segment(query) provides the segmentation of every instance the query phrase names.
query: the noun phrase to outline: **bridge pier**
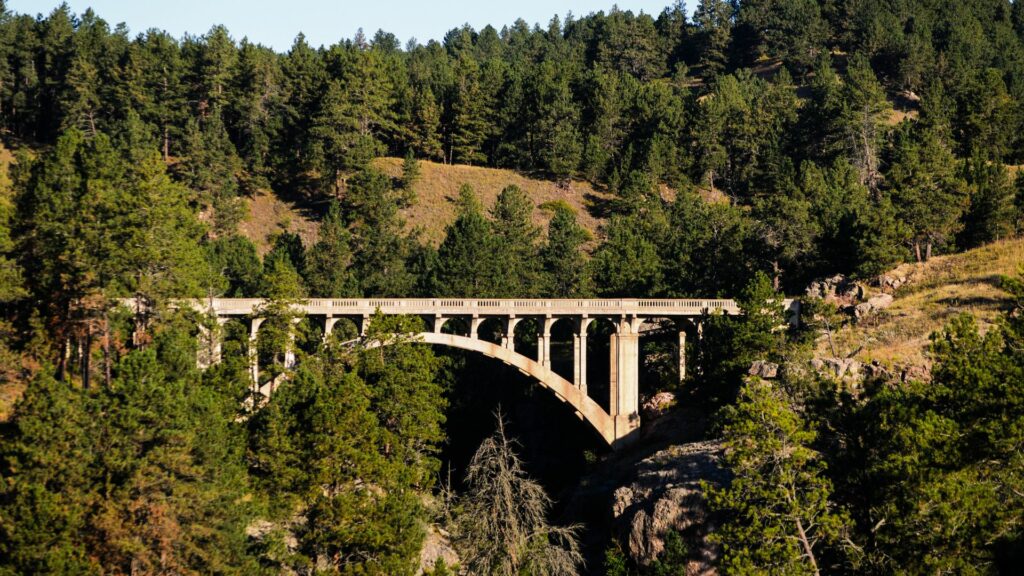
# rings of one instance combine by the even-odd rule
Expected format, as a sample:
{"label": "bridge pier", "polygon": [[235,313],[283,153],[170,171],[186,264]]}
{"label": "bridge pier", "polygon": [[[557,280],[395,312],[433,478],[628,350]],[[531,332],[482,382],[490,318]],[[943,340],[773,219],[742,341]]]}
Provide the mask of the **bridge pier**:
{"label": "bridge pier", "polygon": [[678,335],[678,378],[681,385],[685,379],[686,373],[686,332],[679,328]]}
{"label": "bridge pier", "polygon": [[515,349],[515,326],[523,320],[513,315],[506,318],[506,322],[505,333],[502,339],[502,347],[514,351]]}
{"label": "bridge pier", "polygon": [[616,333],[611,335],[610,350],[609,390],[610,394],[610,414],[613,418],[616,438],[623,439],[639,426],[638,408],[639,384],[639,363],[640,355],[638,327],[641,321],[637,316],[621,318],[616,327]]}
{"label": "bridge pier", "polygon": [[253,383],[254,389],[258,388],[259,376],[259,370],[258,349],[257,345],[258,341],[258,331],[264,320],[263,318],[257,317],[250,317],[249,354],[249,367],[251,379]]}
{"label": "bridge pier", "polygon": [[585,396],[587,393],[587,330],[593,321],[592,319],[585,317],[579,319],[577,323],[573,341],[574,349],[574,376],[573,383]]}

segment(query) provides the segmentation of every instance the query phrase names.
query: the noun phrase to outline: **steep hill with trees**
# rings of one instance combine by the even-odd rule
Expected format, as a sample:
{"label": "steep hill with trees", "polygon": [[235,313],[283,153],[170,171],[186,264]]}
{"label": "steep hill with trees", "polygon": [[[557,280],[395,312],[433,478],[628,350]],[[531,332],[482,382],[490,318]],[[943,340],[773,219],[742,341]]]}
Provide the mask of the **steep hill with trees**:
{"label": "steep hill with trees", "polygon": [[[668,534],[662,558],[637,563],[610,534],[559,526],[560,493],[604,458],[573,428],[560,428],[520,374],[459,353],[442,354],[406,340],[382,351],[372,341],[418,331],[414,318],[383,320],[355,347],[323,339],[320,325],[295,318],[289,306],[306,297],[736,297],[745,315],[706,317],[701,338],[690,338],[692,369],[680,384],[664,341],[645,340],[644,392],[668,391],[709,418],[702,434],[720,437],[725,482],[700,488],[716,529],[704,540],[722,572],[742,574],[1011,573],[1022,557],[1024,391],[1019,237],[1024,230],[1024,177],[1007,167],[1024,165],[1024,3],[1001,0],[699,0],[692,18],[680,2],[652,15],[613,9],[533,25],[520,21],[452,29],[442,40],[404,45],[384,30],[312,47],[301,34],[280,54],[221,26],[179,39],[159,30],[133,31],[63,4],[40,16],[14,13],[0,0],[0,140],[0,203],[0,386],[15,403],[0,424],[0,574],[268,573],[413,574],[430,522],[462,527],[509,506],[509,493],[531,496],[524,523],[495,550],[481,534],[457,534],[460,553],[477,572],[675,574],[696,552],[681,534]],[[881,373],[854,386],[819,369],[813,355],[844,312],[807,298],[807,322],[783,331],[782,294],[802,294],[810,281],[842,274],[873,292],[892,289],[885,274],[910,277],[888,310],[831,334],[834,342],[867,360],[921,355],[927,332],[929,369],[894,380]],[[241,322],[219,323],[169,306],[175,297],[263,297],[264,324],[254,343]],[[199,341],[222,335],[224,363],[199,372]],[[270,377],[282,384],[266,405],[250,391]],[[490,439],[497,406],[510,406],[507,432]],[[245,362],[251,354],[266,368],[251,383]],[[490,475],[503,467],[517,469],[504,484]],[[146,305],[129,311],[118,303],[130,296]]]}

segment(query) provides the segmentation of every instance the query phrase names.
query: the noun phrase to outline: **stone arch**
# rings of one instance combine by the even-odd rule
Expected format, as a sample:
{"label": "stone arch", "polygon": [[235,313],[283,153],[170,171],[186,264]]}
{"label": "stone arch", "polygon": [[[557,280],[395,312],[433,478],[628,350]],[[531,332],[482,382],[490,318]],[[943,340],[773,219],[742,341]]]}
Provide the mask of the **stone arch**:
{"label": "stone arch", "polygon": [[538,332],[542,319],[531,317],[522,317],[510,319],[511,328],[509,336],[512,340],[513,348],[516,352],[535,361],[539,361],[538,348]]}
{"label": "stone arch", "polygon": [[472,318],[461,316],[451,316],[442,318],[437,320],[438,326],[435,326],[434,332],[445,334],[453,334],[467,337],[471,335]]}
{"label": "stone arch", "polygon": [[490,342],[459,335],[432,332],[417,335],[415,339],[426,344],[444,346],[477,352],[515,367],[525,374],[534,378],[544,387],[550,389],[561,400],[569,404],[583,420],[590,424],[609,445],[614,446],[635,428],[616,429],[616,421],[605,409],[566,379],[532,359],[512,350]]}

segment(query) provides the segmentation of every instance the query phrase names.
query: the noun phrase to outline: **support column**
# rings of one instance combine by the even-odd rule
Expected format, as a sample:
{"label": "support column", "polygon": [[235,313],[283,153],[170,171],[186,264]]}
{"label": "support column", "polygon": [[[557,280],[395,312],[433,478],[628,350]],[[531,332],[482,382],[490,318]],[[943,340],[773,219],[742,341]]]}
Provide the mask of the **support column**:
{"label": "support column", "polygon": [[478,339],[479,337],[478,332],[479,328],[483,321],[484,320],[475,315],[471,318],[469,330],[470,329],[469,337],[472,339]]}
{"label": "support column", "polygon": [[623,317],[618,324],[617,331],[611,338],[611,360],[610,405],[615,424],[615,438],[620,439],[624,438],[639,426],[639,418],[638,414],[640,349],[638,329],[641,319],[634,317]]}
{"label": "support column", "polygon": [[288,338],[284,355],[284,369],[293,369],[296,363],[296,358],[294,349],[295,343],[295,334],[296,326],[302,318],[295,318],[291,320],[291,325],[289,329]]}
{"label": "support column", "polygon": [[324,334],[323,336],[325,344],[329,339],[329,338],[333,332],[335,326],[339,319],[335,317],[329,315],[325,317]]}
{"label": "support column", "polygon": [[226,317],[216,317],[216,326],[212,331],[201,323],[198,325],[199,333],[199,348],[197,351],[197,369],[204,370],[221,362],[223,337],[223,327],[229,319]]}
{"label": "support column", "polygon": [[432,331],[437,334],[440,334],[446,321],[449,319],[441,315],[435,315],[435,317],[432,328]]}
{"label": "support column", "polygon": [[687,336],[685,331],[680,329],[678,333],[678,371],[680,384],[682,384],[686,376],[686,338]]}
{"label": "support column", "polygon": [[514,351],[515,347],[515,326],[523,319],[512,316],[506,319],[505,333],[501,343],[504,348]]}
{"label": "support column", "polygon": [[365,314],[364,314],[361,319],[359,327],[359,336],[364,337],[366,336],[370,321],[370,316]]}
{"label": "support column", "polygon": [[263,318],[253,317],[250,321],[249,354],[250,375],[253,383],[254,390],[258,388],[259,365],[257,344],[258,342],[258,332],[260,327],[264,320]]}
{"label": "support column", "polygon": [[576,331],[574,335],[574,385],[585,395],[587,392],[587,330],[592,320],[585,317],[578,320],[576,327]]}
{"label": "support column", "polygon": [[550,370],[552,365],[551,362],[551,328],[557,319],[547,317],[542,320],[540,333],[538,335],[538,361],[541,365]]}

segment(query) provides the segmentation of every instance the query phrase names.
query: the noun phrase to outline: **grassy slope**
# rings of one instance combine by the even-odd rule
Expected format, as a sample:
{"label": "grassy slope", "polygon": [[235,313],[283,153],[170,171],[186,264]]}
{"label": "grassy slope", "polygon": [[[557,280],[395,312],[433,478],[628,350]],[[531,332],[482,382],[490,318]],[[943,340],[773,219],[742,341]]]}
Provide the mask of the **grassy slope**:
{"label": "grassy slope", "polygon": [[[904,264],[888,275],[907,277],[908,283],[897,291],[894,303],[887,309],[854,325],[843,328],[836,336],[840,355],[860,349],[854,357],[865,362],[877,360],[884,365],[928,365],[927,349],[929,334],[940,329],[954,316],[964,312],[974,314],[985,327],[1008,305],[1007,295],[999,288],[1001,275],[1014,275],[1024,264],[1024,238],[999,242],[963,253],[936,257],[924,264]],[[826,345],[822,342],[821,355],[828,355]]]}
{"label": "grassy slope", "polygon": [[[425,240],[437,245],[443,240],[446,225],[455,220],[459,190],[464,183],[470,185],[484,206],[488,208],[493,205],[500,191],[508,185],[517,185],[539,206],[547,202],[562,200],[574,209],[581,225],[596,237],[602,221],[591,214],[590,207],[609,198],[607,194],[597,191],[588,182],[574,181],[564,190],[553,182],[529,178],[510,170],[496,169],[463,165],[450,165],[421,161],[421,177],[414,187],[417,199],[412,207],[403,212],[408,226],[422,228]],[[401,175],[402,160],[395,158],[381,158],[376,161],[376,167],[395,179]],[[534,214],[536,224],[546,226],[551,216],[550,211],[537,209]]]}
{"label": "grassy slope", "polygon": [[[533,200],[536,207],[534,221],[545,228],[552,215],[551,211],[540,209],[540,205],[548,202],[562,200],[574,209],[581,225],[597,238],[603,220],[593,215],[595,205],[601,204],[611,196],[595,189],[588,183],[576,180],[564,189],[550,181],[533,179],[509,170],[459,165],[447,165],[421,160],[421,176],[414,188],[417,198],[413,206],[402,212],[408,229],[421,228],[423,239],[437,246],[443,240],[446,226],[455,220],[459,190],[463,184],[469,184],[485,207],[490,209],[502,188],[513,184],[521,188]],[[238,226],[241,233],[254,241],[262,255],[269,250],[271,236],[284,230],[299,234],[308,247],[317,240],[317,224],[313,215],[293,203],[282,200],[271,194],[262,192],[254,198],[246,198],[248,217]],[[375,161],[375,167],[394,179],[401,176],[402,160],[397,158],[380,158]]]}

